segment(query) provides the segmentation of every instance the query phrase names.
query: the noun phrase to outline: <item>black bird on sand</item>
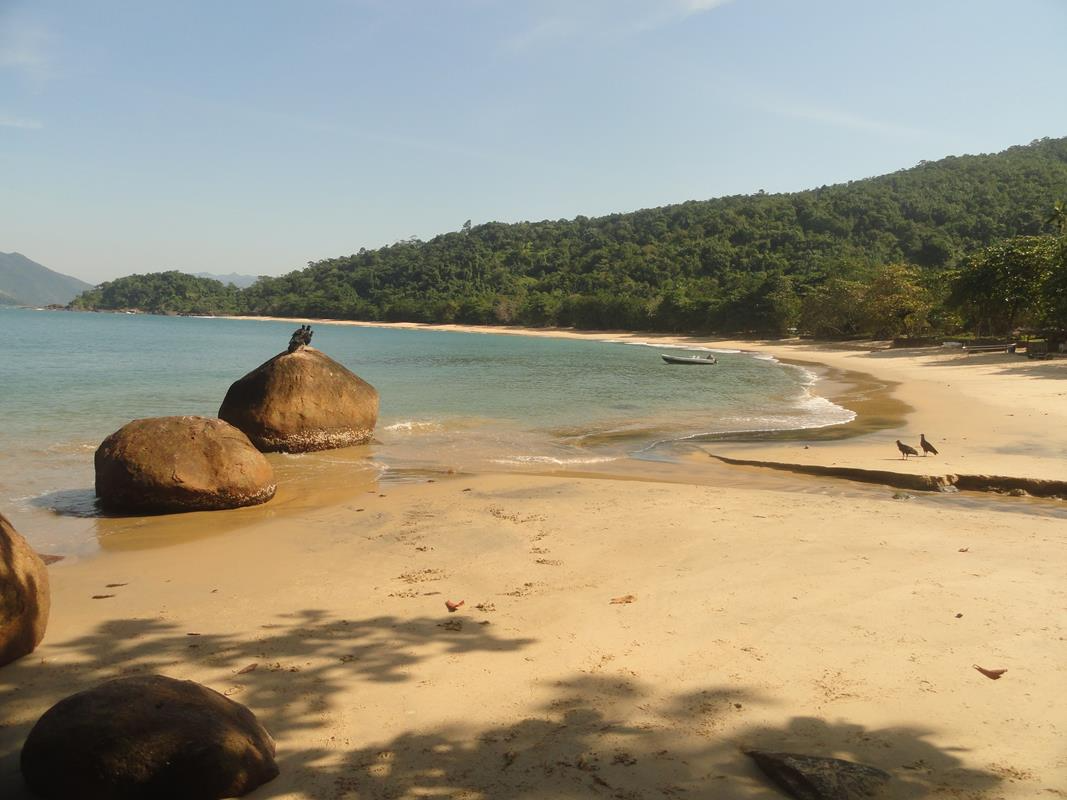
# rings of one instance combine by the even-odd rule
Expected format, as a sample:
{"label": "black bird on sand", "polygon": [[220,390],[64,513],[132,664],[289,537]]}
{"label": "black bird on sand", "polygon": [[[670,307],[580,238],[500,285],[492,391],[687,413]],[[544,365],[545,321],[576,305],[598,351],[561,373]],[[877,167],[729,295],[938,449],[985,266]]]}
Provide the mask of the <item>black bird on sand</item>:
{"label": "black bird on sand", "polygon": [[924,434],[920,434],[920,443],[924,456],[928,454],[939,455],[938,451],[931,443],[927,441]]}
{"label": "black bird on sand", "polygon": [[900,440],[896,440],[896,444],[902,455],[902,459],[906,460],[909,455],[918,455],[917,450],[909,445],[903,444]]}

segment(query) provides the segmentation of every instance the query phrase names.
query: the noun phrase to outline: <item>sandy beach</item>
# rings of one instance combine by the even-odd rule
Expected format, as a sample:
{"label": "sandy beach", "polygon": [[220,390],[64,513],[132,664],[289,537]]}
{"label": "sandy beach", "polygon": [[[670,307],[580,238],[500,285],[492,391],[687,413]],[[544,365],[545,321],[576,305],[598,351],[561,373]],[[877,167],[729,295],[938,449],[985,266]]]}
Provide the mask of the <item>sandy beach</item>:
{"label": "sandy beach", "polygon": [[[748,747],[861,760],[892,773],[887,798],[1067,798],[1066,700],[1067,670],[1067,510],[1062,501],[967,491],[945,494],[724,465],[713,457],[925,475],[1007,476],[1032,481],[1067,481],[1067,362],[930,349],[870,351],[792,342],[740,342],[655,336],[657,342],[744,349],[812,365],[824,378],[814,390],[859,412],[849,439],[820,430],[781,441],[704,443],[681,466],[611,477],[568,474],[443,474],[405,483],[363,485],[325,505],[259,517],[216,536],[195,536],[232,512],[161,519],[158,524],[189,529],[166,548],[112,550],[52,566],[52,613],[46,640],[36,652],[0,670],[0,797],[29,798],[18,774],[18,749],[35,720],[56,700],[114,676],[155,672],[201,682],[248,706],[277,739],[281,775],[249,797],[348,800],[375,798],[780,797],[741,750]],[[653,340],[652,335],[494,329],[494,333]],[[941,455],[900,460],[896,438],[917,446],[924,431]],[[1008,670],[994,682],[973,666]],[[466,602],[449,614],[445,600]],[[718,486],[711,473],[734,476]]]}

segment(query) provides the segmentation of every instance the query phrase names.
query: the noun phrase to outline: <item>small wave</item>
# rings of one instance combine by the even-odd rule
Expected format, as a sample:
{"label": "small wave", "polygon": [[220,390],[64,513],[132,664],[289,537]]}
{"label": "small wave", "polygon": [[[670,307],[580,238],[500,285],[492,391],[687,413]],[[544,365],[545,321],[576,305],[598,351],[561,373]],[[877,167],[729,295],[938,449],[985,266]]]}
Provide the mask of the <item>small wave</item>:
{"label": "small wave", "polygon": [[534,456],[530,455],[499,459],[493,459],[493,463],[518,465],[535,464],[548,464],[560,466],[603,463],[619,460],[615,457],[601,456],[590,456],[561,458],[549,456]]}
{"label": "small wave", "polygon": [[34,509],[44,509],[62,516],[88,518],[100,516],[95,490],[91,488],[51,490],[33,495],[20,498],[20,510],[27,511]]}
{"label": "small wave", "polygon": [[843,417],[817,419],[808,417],[808,419],[764,416],[760,417],[738,418],[734,420],[738,427],[725,427],[721,430],[698,432],[674,438],[657,440],[633,452],[632,455],[639,457],[662,446],[687,442],[698,442],[704,440],[715,440],[753,434],[763,434],[813,430],[851,422],[857,416],[854,412],[834,406],[847,414]]}
{"label": "small wave", "polygon": [[50,453],[61,454],[78,454],[95,451],[98,447],[98,443],[86,442],[57,442],[47,446],[46,451]]}
{"label": "small wave", "polygon": [[[339,458],[333,458],[325,457],[320,454],[324,451],[318,451],[314,460],[316,465],[320,465],[327,469],[331,468],[334,465],[341,465],[350,471],[381,472],[382,466],[365,458],[360,458],[356,460]],[[310,467],[315,465],[305,465]]]}
{"label": "small wave", "polygon": [[671,344],[669,345],[655,345],[660,349],[673,349],[691,352],[703,352],[721,354],[739,354],[743,351],[736,349],[722,348],[718,348],[694,345],[690,346],[678,344]]}
{"label": "small wave", "polygon": [[436,431],[442,430],[443,426],[439,422],[422,420],[406,420],[386,426],[383,430],[394,432]]}
{"label": "small wave", "polygon": [[613,343],[658,349],[659,350],[678,350],[696,352],[707,352],[721,354],[739,354],[743,352],[742,350],[729,348],[718,348],[699,345],[688,345],[680,343],[654,342],[638,341],[618,339],[606,339],[604,340],[597,340],[603,343]]}
{"label": "small wave", "polygon": [[[784,364],[783,366],[796,371],[800,375],[802,386],[809,387],[814,385],[818,382],[819,378],[817,373],[810,369],[802,366],[789,364]],[[778,362],[772,355],[769,359]],[[760,358],[765,361],[760,355],[756,355],[755,358]]]}
{"label": "small wave", "polygon": [[846,423],[856,419],[857,413],[813,392],[813,388],[818,381],[818,375],[811,370],[803,367],[793,366],[801,373],[803,389],[794,403],[795,408],[805,413],[809,418],[813,418],[816,424],[804,427],[825,427],[829,425]]}

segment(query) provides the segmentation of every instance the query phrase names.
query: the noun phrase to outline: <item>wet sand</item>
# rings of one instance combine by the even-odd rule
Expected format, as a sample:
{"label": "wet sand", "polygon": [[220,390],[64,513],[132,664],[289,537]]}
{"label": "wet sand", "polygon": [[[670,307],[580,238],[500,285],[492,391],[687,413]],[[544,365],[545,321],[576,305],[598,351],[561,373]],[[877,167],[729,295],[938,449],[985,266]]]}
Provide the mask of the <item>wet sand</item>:
{"label": "wet sand", "polygon": [[[197,680],[250,706],[277,739],[282,775],[251,798],[343,798],[778,797],[740,749],[781,749],[862,760],[894,775],[887,797],[1022,798],[1067,796],[1067,756],[1062,744],[1067,646],[1063,503],[975,494],[904,493],[883,487],[722,466],[707,454],[933,473],[961,470],[1049,477],[1063,473],[1065,364],[925,352],[870,354],[789,343],[719,343],[827,365],[820,391],[869,403],[847,438],[701,443],[680,464],[634,463],[584,478],[573,474],[412,475],[407,482],[376,482],[320,504],[301,505],[207,536],[229,514],[154,518],[136,536],[160,547],[119,546],[52,566],[53,606],[48,636],[36,653],[0,670],[0,797],[25,798],[17,772],[17,751],[34,720],[58,698],[116,675],[153,672]],[[923,431],[943,449],[937,458],[899,460],[893,441]],[[1009,671],[995,683],[974,670],[974,665]],[[445,599],[466,601],[456,614],[446,611]]]}

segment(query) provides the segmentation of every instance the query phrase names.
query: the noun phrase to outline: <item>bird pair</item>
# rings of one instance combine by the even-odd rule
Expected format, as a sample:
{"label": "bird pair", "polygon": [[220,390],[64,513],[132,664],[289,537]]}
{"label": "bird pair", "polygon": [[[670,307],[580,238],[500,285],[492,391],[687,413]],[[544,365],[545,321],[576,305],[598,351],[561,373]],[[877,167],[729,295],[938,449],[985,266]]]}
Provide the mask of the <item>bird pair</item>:
{"label": "bird pair", "polygon": [[[924,457],[928,454],[938,455],[938,450],[926,439],[924,434],[920,434],[920,445],[923,451]],[[895,441],[898,449],[901,452],[902,458],[906,460],[909,455],[918,455],[918,451],[909,445],[902,443],[899,439]]]}

